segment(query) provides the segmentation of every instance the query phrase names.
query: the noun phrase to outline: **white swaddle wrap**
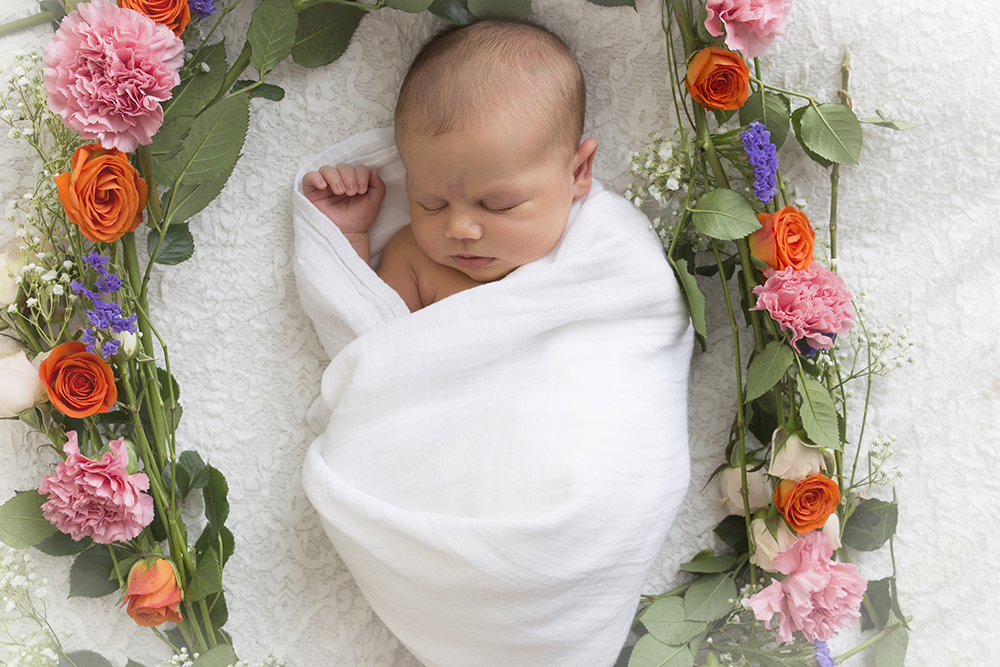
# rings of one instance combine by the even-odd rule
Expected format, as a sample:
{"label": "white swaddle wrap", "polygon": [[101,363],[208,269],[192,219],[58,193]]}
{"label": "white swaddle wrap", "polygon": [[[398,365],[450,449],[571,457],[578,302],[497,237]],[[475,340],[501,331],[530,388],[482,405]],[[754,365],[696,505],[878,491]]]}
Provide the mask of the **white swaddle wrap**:
{"label": "white swaddle wrap", "polygon": [[409,219],[403,169],[389,129],[354,136],[313,158],[298,174],[294,196],[295,268],[302,304],[332,360],[323,377],[321,395],[311,414],[322,432],[308,450],[303,469],[303,485],[332,542],[375,611],[412,653],[429,667],[610,667],[626,638],[644,581],[688,486],[687,379],[692,337],[680,291],[646,218],[629,203],[595,184],[590,195],[574,204],[564,237],[548,256],[517,269],[502,280],[464,291],[411,314],[400,297],[365,264],[337,228],[302,195],[301,177],[325,163],[356,162],[378,167],[389,191],[371,234],[373,257]]}

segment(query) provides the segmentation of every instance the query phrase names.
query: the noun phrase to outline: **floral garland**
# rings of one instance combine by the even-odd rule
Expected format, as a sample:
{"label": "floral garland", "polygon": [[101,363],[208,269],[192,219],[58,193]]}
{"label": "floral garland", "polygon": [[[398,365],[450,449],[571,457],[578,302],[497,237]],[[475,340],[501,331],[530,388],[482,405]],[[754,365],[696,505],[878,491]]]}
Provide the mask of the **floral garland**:
{"label": "floral garland", "polygon": [[[632,154],[632,173],[641,180],[626,193],[640,207],[649,198],[678,219],[673,225],[654,220],[686,297],[695,329],[703,345],[706,338],[705,300],[696,276],[719,276],[732,332],[736,366],[736,409],[722,465],[717,469],[723,506],[731,513],[714,531],[729,548],[720,554],[708,549],[680,567],[697,578],[662,595],[650,596],[637,617],[642,634],[631,653],[629,665],[835,665],[872,645],[877,667],[902,667],[906,652],[908,621],[900,609],[894,576],[867,582],[848,560],[847,547],[869,552],[891,543],[897,520],[896,503],[862,497],[870,486],[891,480],[885,449],[871,445],[869,474],[858,474],[868,405],[863,406],[856,443],[848,439],[848,383],[862,381],[869,392],[873,379],[900,364],[908,349],[904,335],[892,340],[870,334],[844,280],[816,256],[817,234],[805,212],[789,201],[789,191],[781,176],[777,152],[793,132],[803,153],[830,172],[832,188],[827,264],[836,267],[837,188],[841,164],[857,164],[864,122],[902,130],[913,125],[882,118],[861,120],[853,113],[847,91],[850,59],[844,58],[839,104],[817,102],[813,97],[773,86],[763,78],[758,58],[776,36],[783,34],[791,0],[666,0],[664,24],[678,127],[676,142],[657,137],[643,153]],[[859,620],[876,634],[834,659],[827,641]],[[837,346],[849,335],[854,360],[848,368]],[[752,349],[745,367],[740,358],[747,348]],[[793,111],[792,98],[807,102]]]}

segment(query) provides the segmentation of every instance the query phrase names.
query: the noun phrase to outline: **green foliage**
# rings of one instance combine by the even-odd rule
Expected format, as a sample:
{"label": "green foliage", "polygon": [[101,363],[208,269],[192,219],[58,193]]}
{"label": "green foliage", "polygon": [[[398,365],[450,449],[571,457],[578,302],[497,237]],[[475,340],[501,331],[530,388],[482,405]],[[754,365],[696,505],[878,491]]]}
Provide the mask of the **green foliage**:
{"label": "green foliage", "polygon": [[744,398],[748,402],[759,397],[772,388],[782,379],[794,361],[795,353],[791,348],[779,341],[770,341],[762,352],[754,358],[749,367],[747,373],[746,391]]}
{"label": "green foliage", "polygon": [[843,543],[852,548],[864,551],[872,551],[879,548],[894,535],[898,520],[898,506],[894,503],[872,498],[861,501],[851,514],[844,527],[843,536]]}
{"label": "green foliage", "polygon": [[[95,544],[81,553],[75,558],[70,570],[70,589],[68,597],[78,597],[99,598],[110,594],[120,589],[111,552],[108,546]],[[127,579],[128,569],[123,569],[121,562],[126,555],[124,551],[116,550],[116,554],[119,559],[119,567],[123,581]]]}
{"label": "green foliage", "polygon": [[680,569],[684,572],[710,574],[719,573],[728,571],[735,563],[737,559],[736,555],[732,553],[716,556],[710,548],[699,553],[690,561],[680,565]]}
{"label": "green foliage", "polygon": [[238,659],[231,645],[223,644],[214,648],[203,654],[193,663],[193,667],[229,667],[237,662]]}
{"label": "green foliage", "polygon": [[341,56],[347,48],[353,35],[366,12],[360,9],[335,3],[324,3],[309,7],[300,13],[294,43],[291,54],[294,61],[300,65],[307,67],[318,67],[331,63]]}
{"label": "green foliage", "polygon": [[125,667],[147,667],[144,665],[134,660],[130,659],[128,659],[126,664]]}
{"label": "green foliage", "polygon": [[829,391],[819,382],[800,372],[796,377],[798,392],[801,398],[801,402],[799,416],[810,440],[816,445],[830,449],[842,451],[842,444],[840,439],[837,412]]}
{"label": "green foliage", "polygon": [[683,645],[707,629],[708,625],[704,622],[688,620],[684,610],[684,603],[682,598],[674,596],[666,596],[655,601],[643,611],[640,618],[642,623],[653,637],[664,644],[669,645]]}
{"label": "green foliage", "polygon": [[388,0],[387,6],[391,8],[411,13],[416,13],[428,9],[432,2],[432,0]]}
{"label": "green foliage", "polygon": [[154,262],[166,265],[177,265],[193,256],[194,246],[194,241],[186,223],[171,224],[160,244],[160,233],[154,229],[150,229],[147,239],[147,251]]}
{"label": "green foliage", "polygon": [[[174,227],[200,212],[219,195],[230,177],[235,164],[212,180],[192,184],[184,181],[174,188],[170,189],[163,197],[164,204],[163,208],[166,212],[165,220],[171,226],[168,230],[168,240],[170,236],[170,232]],[[161,257],[156,260],[161,263],[168,264]],[[184,261],[191,256],[189,252],[188,255],[179,261]],[[190,248],[193,253],[193,237]]]}
{"label": "green foliage", "polygon": [[740,124],[745,126],[755,121],[762,122],[770,133],[770,140],[777,148],[781,148],[789,134],[791,112],[789,99],[783,95],[764,90],[763,101],[760,93],[751,94],[747,101],[739,111]]}
{"label": "green foliage", "polygon": [[454,25],[461,26],[471,24],[477,19],[469,10],[466,0],[434,0],[428,8],[430,12]]}
{"label": "green foliage", "polygon": [[749,550],[749,541],[747,536],[744,518],[736,515],[729,515],[720,522],[714,530],[715,534],[737,554],[747,553]]}
{"label": "green foliage", "polygon": [[737,592],[733,577],[723,574],[716,574],[703,577],[694,581],[686,593],[684,607],[687,618],[691,620],[711,622],[721,618],[732,611],[734,603],[730,601],[737,597]]}
{"label": "green foliage", "polygon": [[795,130],[800,143],[810,156],[816,155],[831,163],[844,163],[857,164],[863,141],[860,123],[853,111],[841,104],[828,103],[802,107],[793,114],[793,121],[798,113]]}
{"label": "green foliage", "polygon": [[298,20],[298,16],[290,0],[265,0],[254,10],[247,36],[251,49],[250,65],[257,70],[262,81],[273,70],[275,66],[289,55],[295,42]]}
{"label": "green foliage", "polygon": [[678,259],[672,264],[686,299],[692,323],[696,333],[701,339],[705,339],[707,335],[707,327],[705,317],[705,298],[698,286],[695,278],[689,271],[686,259]]}
{"label": "green foliage", "polygon": [[272,101],[280,101],[284,99],[285,93],[284,89],[276,85],[265,83],[256,82],[249,80],[238,80],[233,87],[234,93],[247,89],[250,99],[258,98],[265,99]]}
{"label": "green foliage", "polygon": [[206,526],[196,542],[195,547],[196,552],[201,553],[211,548],[217,549],[221,547],[221,555],[222,565],[224,566],[233,552],[235,547],[235,542],[234,537],[229,528],[223,526],[216,532],[212,526]]}
{"label": "green foliage", "polygon": [[197,568],[185,591],[185,599],[192,602],[200,600],[208,596],[222,591],[222,573],[217,553],[214,548],[209,548],[198,559]]}
{"label": "green foliage", "polygon": [[636,8],[635,0],[588,0],[592,5],[607,7],[630,7],[634,9]]}
{"label": "green foliage", "polygon": [[91,651],[77,651],[66,654],[61,654],[59,660],[59,667],[113,667],[112,663],[100,655]]}
{"label": "green foliage", "polygon": [[678,646],[672,646],[664,644],[648,633],[640,638],[634,647],[628,663],[628,667],[691,667],[694,663],[694,657],[688,645]]}
{"label": "green foliage", "polygon": [[43,517],[40,506],[48,499],[34,490],[17,494],[0,506],[0,540],[13,548],[22,549],[35,545],[57,532],[56,527]]}
{"label": "green foliage", "polygon": [[876,667],[902,667],[904,666],[908,643],[908,633],[905,627],[899,626],[885,638],[875,644],[874,651],[874,655]]}
{"label": "green foliage", "polygon": [[[166,125],[181,116],[195,117],[209,105],[221,91],[227,69],[225,45],[222,41],[201,48],[196,61],[188,63],[184,77],[179,85],[173,89],[171,99],[164,104],[164,126],[154,135],[153,145],[170,146],[168,137],[160,138]],[[209,69],[205,72],[202,64]]]}
{"label": "green foliage", "polygon": [[228,517],[230,506],[227,498],[228,492],[228,484],[223,474],[216,468],[209,466],[209,479],[203,490],[205,509],[205,514],[209,527],[217,534]]}
{"label": "green foliage", "polygon": [[732,190],[720,188],[704,194],[691,209],[693,221],[699,232],[714,239],[723,240],[742,239],[760,227],[755,212],[747,200]]}
{"label": "green foliage", "polygon": [[531,0],[468,0],[468,8],[471,14],[478,18],[501,17],[512,17],[529,15],[532,13],[531,6]]}
{"label": "green foliage", "polygon": [[71,536],[58,530],[47,538],[34,545],[35,548],[42,552],[52,556],[61,556],[74,555],[79,553],[91,546],[92,542],[90,538],[85,537],[78,541],[73,540]]}
{"label": "green foliage", "polygon": [[239,158],[249,123],[249,104],[247,95],[238,95],[224,98],[208,108],[198,116],[176,154],[160,163],[160,170],[168,181],[175,183],[182,179],[188,184],[195,184],[215,179],[220,174],[231,170]]}
{"label": "green foliage", "polygon": [[900,131],[919,127],[923,124],[914,123],[903,121],[899,121],[887,118],[880,110],[876,109],[877,118],[859,119],[861,123],[873,124],[878,126]]}

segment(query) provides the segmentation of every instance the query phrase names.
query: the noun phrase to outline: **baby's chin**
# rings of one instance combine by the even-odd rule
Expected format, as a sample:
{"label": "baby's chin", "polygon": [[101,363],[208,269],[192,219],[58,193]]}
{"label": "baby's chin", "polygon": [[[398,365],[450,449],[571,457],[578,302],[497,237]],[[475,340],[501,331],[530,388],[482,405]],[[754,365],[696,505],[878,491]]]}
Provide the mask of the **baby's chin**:
{"label": "baby's chin", "polygon": [[487,283],[502,279],[519,267],[510,265],[497,258],[483,258],[467,259],[460,256],[449,258],[449,266],[463,273],[470,278],[480,283]]}

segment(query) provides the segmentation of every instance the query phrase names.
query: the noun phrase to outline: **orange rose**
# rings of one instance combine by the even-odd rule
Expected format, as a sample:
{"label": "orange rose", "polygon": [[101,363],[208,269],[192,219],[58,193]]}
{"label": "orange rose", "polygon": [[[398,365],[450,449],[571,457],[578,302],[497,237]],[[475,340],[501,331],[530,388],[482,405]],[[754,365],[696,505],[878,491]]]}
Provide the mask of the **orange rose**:
{"label": "orange rose", "polygon": [[787,206],[773,214],[760,213],[756,216],[763,226],[748,237],[750,252],[773,269],[780,271],[790,267],[799,272],[806,269],[812,264],[815,233],[806,215],[793,206]]}
{"label": "orange rose", "polygon": [[183,620],[180,611],[180,603],[182,599],[182,592],[178,585],[174,568],[168,560],[158,558],[150,565],[147,561],[141,560],[134,565],[129,574],[123,604],[127,604],[126,613],[139,625],[145,627],[158,626],[165,622],[179,622]]}
{"label": "orange rose", "polygon": [[60,174],[55,177],[60,200],[71,222],[77,225],[84,236],[92,241],[111,243],[121,237],[124,233],[134,231],[142,220],[142,212],[145,207],[149,187],[129,162],[125,154],[116,149],[105,149],[99,144],[88,144],[77,149],[71,161],[71,171]]}
{"label": "orange rose", "polygon": [[39,366],[39,376],[54,407],[67,416],[79,418],[98,413],[108,412],[117,400],[117,392],[112,369],[105,361],[95,354],[86,351],[86,346],[77,340],[57,345]]}
{"label": "orange rose", "polygon": [[822,527],[840,502],[841,496],[838,484],[828,477],[817,474],[796,482],[782,480],[775,489],[774,501],[777,508],[784,516],[789,525],[799,533],[805,533]]}
{"label": "orange rose", "polygon": [[743,106],[749,96],[749,69],[739,54],[717,47],[708,47],[696,53],[689,62],[685,84],[691,97],[708,110],[735,110]]}
{"label": "orange rose", "polygon": [[132,9],[169,28],[179,37],[184,31],[190,20],[190,13],[188,0],[117,0],[120,7]]}

